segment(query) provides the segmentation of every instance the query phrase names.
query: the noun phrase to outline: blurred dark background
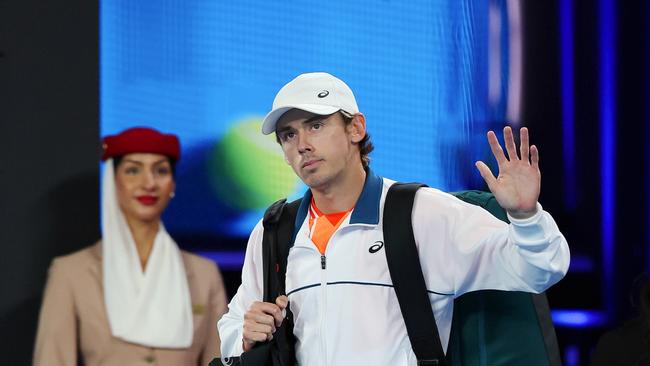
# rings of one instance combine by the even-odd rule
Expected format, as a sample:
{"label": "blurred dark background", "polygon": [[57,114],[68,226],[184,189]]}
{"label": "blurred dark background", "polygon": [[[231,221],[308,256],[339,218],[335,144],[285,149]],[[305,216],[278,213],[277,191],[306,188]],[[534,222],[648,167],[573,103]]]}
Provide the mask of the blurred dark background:
{"label": "blurred dark background", "polygon": [[[634,316],[636,310],[632,303],[635,279],[650,269],[650,197],[647,191],[650,186],[650,102],[650,6],[648,1],[610,2],[609,1],[523,1],[524,46],[523,123],[531,129],[533,143],[540,147],[542,175],[542,205],[553,214],[572,247],[572,269],[565,279],[547,292],[552,309],[565,311],[568,320],[557,322],[557,333],[567,365],[587,365],[599,335]],[[98,2],[90,1],[51,2],[0,0],[0,243],[4,251],[0,258],[0,333],[2,338],[0,354],[7,365],[30,365],[40,300],[50,259],[88,245],[99,238],[99,169],[99,35]],[[240,272],[233,269],[223,271],[230,296],[237,290]]]}

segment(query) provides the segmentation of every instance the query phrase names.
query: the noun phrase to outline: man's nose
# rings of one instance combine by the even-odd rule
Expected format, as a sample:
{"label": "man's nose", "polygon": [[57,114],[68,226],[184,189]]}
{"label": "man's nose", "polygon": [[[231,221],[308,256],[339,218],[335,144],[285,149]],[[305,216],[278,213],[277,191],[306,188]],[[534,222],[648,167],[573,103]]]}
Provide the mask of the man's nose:
{"label": "man's nose", "polygon": [[308,138],[307,134],[303,133],[299,133],[296,137],[298,140],[298,144],[297,144],[299,152],[302,153],[313,150],[312,146],[311,146],[309,138]]}

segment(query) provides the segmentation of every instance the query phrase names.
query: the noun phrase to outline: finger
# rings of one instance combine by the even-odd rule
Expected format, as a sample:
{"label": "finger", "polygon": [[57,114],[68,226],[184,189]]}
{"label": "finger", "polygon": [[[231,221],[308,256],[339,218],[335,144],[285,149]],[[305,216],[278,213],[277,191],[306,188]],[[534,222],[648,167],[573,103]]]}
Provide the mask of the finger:
{"label": "finger", "polygon": [[266,340],[268,334],[272,334],[275,330],[275,327],[265,324],[257,323],[251,320],[245,320],[242,329],[242,335],[245,340],[257,342],[262,342]]}
{"label": "finger", "polygon": [[500,167],[504,162],[507,162],[507,160],[495,134],[492,130],[487,133],[488,142],[492,152]]}
{"label": "finger", "polygon": [[504,142],[504,144],[508,153],[508,156],[510,161],[517,160],[518,156],[516,151],[516,147],[513,134],[512,129],[510,126],[506,126],[503,130]]}
{"label": "finger", "polygon": [[487,165],[481,161],[476,161],[475,165],[479,171],[479,172],[487,184],[491,191],[492,191],[493,184],[497,183],[496,182],[496,179]]}
{"label": "finger", "polygon": [[269,334],[270,333],[249,331],[245,330],[243,334],[243,339],[245,343],[253,345],[256,342],[262,342],[267,340],[269,336]]}
{"label": "finger", "polygon": [[287,296],[285,295],[280,295],[282,296],[278,296],[276,300],[276,306],[277,304],[280,308],[281,309],[285,309],[287,306],[289,301]]}
{"label": "finger", "polygon": [[274,320],[274,316],[264,313],[252,311],[249,311],[245,313],[244,318],[245,320],[250,321],[261,324],[265,324],[271,326],[275,324]]}
{"label": "finger", "polygon": [[526,162],[529,163],[529,133],[527,128],[525,127],[524,127],[520,129],[520,150],[521,160]]}
{"label": "finger", "polygon": [[253,303],[250,308],[249,311],[265,313],[275,317],[276,315],[281,313],[281,310],[279,306],[275,304],[266,302],[259,302],[259,301]]}
{"label": "finger", "polygon": [[288,306],[289,301],[287,296],[286,295],[282,295],[276,298],[276,304],[281,310],[281,315],[282,319],[278,320],[277,318],[276,320],[276,326],[279,327],[282,323],[283,320],[286,316],[286,310]]}
{"label": "finger", "polygon": [[276,327],[280,327],[284,319],[285,313],[284,308],[282,308],[278,307],[278,311],[273,313],[272,315],[274,319],[274,324]]}
{"label": "finger", "polygon": [[248,319],[244,323],[243,327],[245,332],[254,333],[262,333],[269,334],[274,332],[276,328],[272,325],[265,324],[256,322],[253,320]]}
{"label": "finger", "polygon": [[530,149],[532,167],[538,170],[539,170],[539,153],[537,147],[534,145],[532,145]]}

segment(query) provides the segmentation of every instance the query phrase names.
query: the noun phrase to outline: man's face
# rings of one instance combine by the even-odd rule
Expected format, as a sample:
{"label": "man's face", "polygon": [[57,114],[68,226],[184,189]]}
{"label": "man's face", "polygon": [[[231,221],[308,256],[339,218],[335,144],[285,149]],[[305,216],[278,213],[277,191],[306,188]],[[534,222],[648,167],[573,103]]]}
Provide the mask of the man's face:
{"label": "man's face", "polygon": [[361,135],[354,121],[346,126],[343,116],[339,113],[323,116],[296,109],[292,109],[283,115],[278,122],[276,128],[276,133],[282,147],[286,160],[304,183],[313,188],[325,187],[335,183],[351,170],[360,168],[356,164],[361,164],[357,144],[365,135],[365,124]]}

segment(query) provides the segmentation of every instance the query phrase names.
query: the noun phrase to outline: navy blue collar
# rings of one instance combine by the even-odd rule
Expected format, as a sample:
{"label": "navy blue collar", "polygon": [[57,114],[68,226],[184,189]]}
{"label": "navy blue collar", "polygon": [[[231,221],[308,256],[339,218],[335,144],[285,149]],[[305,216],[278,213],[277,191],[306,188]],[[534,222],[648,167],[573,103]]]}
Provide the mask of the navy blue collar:
{"label": "navy blue collar", "polygon": [[[350,224],[360,224],[377,225],[379,222],[380,206],[383,184],[383,179],[375,174],[368,168],[366,171],[366,177],[363,189],[357,201],[350,218]],[[312,196],[311,190],[309,188],[303,197],[296,216],[292,244],[295,238],[307,215]]]}

